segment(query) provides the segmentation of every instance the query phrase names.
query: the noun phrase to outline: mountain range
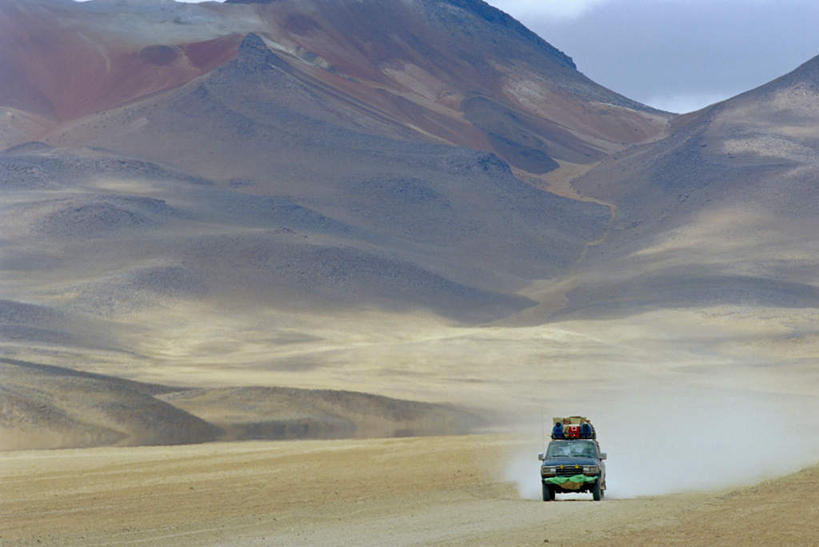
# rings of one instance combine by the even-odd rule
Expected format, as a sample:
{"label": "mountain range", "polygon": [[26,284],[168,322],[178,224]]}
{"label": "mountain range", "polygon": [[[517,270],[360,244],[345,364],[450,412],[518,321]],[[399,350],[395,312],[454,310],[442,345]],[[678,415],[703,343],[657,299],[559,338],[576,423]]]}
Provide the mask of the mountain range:
{"label": "mountain range", "polygon": [[[227,429],[214,415],[233,412],[256,396],[268,401],[276,385],[372,391],[413,399],[446,401],[450,372],[443,371],[451,350],[424,353],[444,339],[458,341],[564,322],[627,318],[664,310],[703,310],[726,306],[811,313],[819,306],[816,227],[819,70],[816,58],[768,85],[691,114],[675,116],[632,101],[587,79],[569,56],[482,0],[292,0],[186,4],[165,0],[0,0],[0,264],[0,355],[6,359],[4,377],[25,367],[51,366],[145,382],[90,390],[123,393],[120,404],[190,421],[202,435],[177,441],[212,440]],[[0,422],[9,430],[46,398],[68,430],[86,432],[66,444],[169,442],[165,428],[150,434],[77,409],[76,391],[59,374],[35,397],[31,380],[0,389]],[[501,384],[488,368],[472,382],[491,392]],[[802,315],[796,333],[809,348],[818,339]],[[454,414],[443,421],[459,432],[469,420]],[[321,423],[343,423],[349,416],[325,412]],[[449,432],[410,424],[412,431]]]}

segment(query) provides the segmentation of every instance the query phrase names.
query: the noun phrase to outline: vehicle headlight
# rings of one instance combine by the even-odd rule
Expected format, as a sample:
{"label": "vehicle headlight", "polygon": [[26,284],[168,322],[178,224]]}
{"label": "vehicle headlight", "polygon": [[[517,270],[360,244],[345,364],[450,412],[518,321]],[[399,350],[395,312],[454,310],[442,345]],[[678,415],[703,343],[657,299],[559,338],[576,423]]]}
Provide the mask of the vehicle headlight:
{"label": "vehicle headlight", "polygon": [[599,473],[599,466],[595,465],[592,465],[588,466],[583,466],[583,473],[587,475],[595,475]]}
{"label": "vehicle headlight", "polygon": [[541,471],[543,476],[551,476],[556,475],[556,467],[552,466],[542,466]]}

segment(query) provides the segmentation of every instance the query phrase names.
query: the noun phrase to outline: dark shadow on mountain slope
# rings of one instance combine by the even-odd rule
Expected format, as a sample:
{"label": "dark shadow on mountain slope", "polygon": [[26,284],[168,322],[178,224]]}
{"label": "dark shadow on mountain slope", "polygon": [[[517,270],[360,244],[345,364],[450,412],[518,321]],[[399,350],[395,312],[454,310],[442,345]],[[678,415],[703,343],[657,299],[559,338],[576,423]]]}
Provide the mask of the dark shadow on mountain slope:
{"label": "dark shadow on mountain slope", "polygon": [[226,439],[284,439],[307,438],[380,437],[455,434],[467,433],[484,424],[484,419],[473,413],[451,405],[401,400],[365,393],[329,390],[314,390],[274,387],[240,387],[234,388],[199,389],[163,395],[163,399],[194,414],[209,420],[225,430]]}
{"label": "dark shadow on mountain slope", "polygon": [[114,325],[104,324],[93,319],[45,306],[35,305],[8,300],[0,300],[0,348],[6,345],[17,345],[24,344],[30,346],[44,345],[66,348],[76,348],[116,350],[118,330]]}
{"label": "dark shadow on mountain slope", "polygon": [[153,397],[164,388],[126,381],[102,375],[86,374],[59,368],[0,358],[0,371],[3,381],[0,391],[0,428],[3,432],[0,449],[83,447],[116,444],[180,444],[215,440],[220,433],[218,428],[184,411]]}
{"label": "dark shadow on mountain slope", "polygon": [[511,165],[533,173],[545,173],[556,169],[560,165],[552,158],[557,157],[575,163],[588,163],[599,159],[604,155],[558,125],[544,120],[537,120],[484,97],[473,97],[463,102],[462,107],[468,120],[487,133],[491,142],[496,149]]}
{"label": "dark shadow on mountain slope", "polygon": [[527,298],[482,290],[458,283],[411,263],[382,254],[346,246],[329,246],[307,242],[298,234],[270,234],[270,236],[224,236],[199,238],[188,243],[184,250],[180,249],[180,257],[189,267],[198,269],[216,297],[219,293],[259,304],[266,303],[300,307],[375,307],[397,310],[426,309],[447,317],[468,322],[483,322],[497,319],[536,304]]}
{"label": "dark shadow on mountain slope", "polygon": [[151,162],[113,155],[103,150],[77,152],[58,149],[39,143],[32,143],[28,145],[21,145],[0,153],[0,190],[56,190],[68,188],[78,182],[107,177],[118,179],[149,180],[163,180],[171,182],[183,182],[195,184],[210,184],[204,179],[170,170]]}
{"label": "dark shadow on mountain slope", "polygon": [[723,305],[731,305],[761,307],[819,308],[819,286],[757,277],[733,275],[682,275],[678,273],[669,273],[665,275],[649,274],[618,282],[582,285],[568,293],[568,303],[564,309],[551,316],[550,320],[581,319],[598,319],[625,316],[667,308],[698,308]]}
{"label": "dark shadow on mountain slope", "polygon": [[129,381],[109,376],[9,359],[0,359],[0,450],[82,447],[113,445],[160,445],[209,442],[214,440],[287,439],[462,434],[471,432],[487,422],[473,411],[450,405],[404,400],[357,392],[266,387],[235,387],[212,389],[187,389]]}
{"label": "dark shadow on mountain slope", "polygon": [[40,234],[56,238],[105,238],[114,237],[123,232],[148,230],[158,228],[174,215],[174,211],[164,201],[147,198],[101,196],[97,198],[79,198],[54,202],[55,210],[44,215],[39,221],[35,229]]}

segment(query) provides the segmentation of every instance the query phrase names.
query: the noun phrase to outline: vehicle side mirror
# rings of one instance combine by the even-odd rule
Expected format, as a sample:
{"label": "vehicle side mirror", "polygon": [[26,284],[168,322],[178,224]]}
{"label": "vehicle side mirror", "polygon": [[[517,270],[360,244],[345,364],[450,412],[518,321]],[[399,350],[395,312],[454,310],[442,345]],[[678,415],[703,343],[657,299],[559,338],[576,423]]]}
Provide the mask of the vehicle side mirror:
{"label": "vehicle side mirror", "polygon": [[600,458],[601,460],[605,460],[607,459],[607,455],[604,451],[603,453],[601,453]]}
{"label": "vehicle side mirror", "polygon": [[539,461],[543,461],[545,458],[544,453],[538,453],[538,459]]}

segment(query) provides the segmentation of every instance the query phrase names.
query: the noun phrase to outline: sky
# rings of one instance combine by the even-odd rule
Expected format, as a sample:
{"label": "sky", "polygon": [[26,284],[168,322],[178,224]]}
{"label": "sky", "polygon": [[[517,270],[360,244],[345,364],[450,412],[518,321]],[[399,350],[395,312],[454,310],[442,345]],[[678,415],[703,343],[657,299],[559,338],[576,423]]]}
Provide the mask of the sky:
{"label": "sky", "polygon": [[487,0],[493,5],[512,15],[553,45],[573,58],[580,71],[596,82],[637,101],[671,112],[688,112],[733,96],[763,84],[790,71],[819,53],[819,33],[815,30],[819,17],[819,0]]}
{"label": "sky", "polygon": [[815,30],[819,17],[819,3],[815,0],[489,0],[490,3],[514,16],[550,43],[573,58],[579,70],[596,82],[640,102],[671,112],[688,112],[733,96],[763,84],[790,71],[819,53],[819,33]]}

